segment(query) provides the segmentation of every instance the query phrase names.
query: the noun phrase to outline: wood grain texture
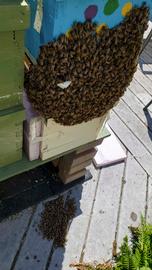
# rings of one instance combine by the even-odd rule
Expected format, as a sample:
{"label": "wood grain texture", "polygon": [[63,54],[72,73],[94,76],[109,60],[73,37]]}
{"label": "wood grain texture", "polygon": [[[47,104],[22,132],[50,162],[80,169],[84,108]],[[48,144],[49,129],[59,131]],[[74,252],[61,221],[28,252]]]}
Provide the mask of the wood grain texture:
{"label": "wood grain texture", "polygon": [[152,161],[152,156],[150,153],[143,145],[138,139],[126,125],[124,122],[122,122],[118,115],[113,112],[111,114],[111,118],[108,123],[109,123],[110,126],[117,135],[118,137],[125,146],[132,154],[138,162],[144,169],[149,175],[152,175],[152,165],[151,167]]}
{"label": "wood grain texture", "polygon": [[141,214],[145,215],[146,197],[147,175],[145,172],[133,157],[130,153],[128,156],[126,167],[126,172],[124,180],[124,185],[122,198],[120,216],[119,224],[118,237],[118,245],[119,247],[122,242],[124,236],[129,234],[129,231],[128,226],[138,226],[140,222],[140,220]]}
{"label": "wood grain texture", "polygon": [[28,228],[28,226],[30,219],[32,215],[32,208],[25,210],[19,214],[0,223],[0,264],[2,269],[5,270],[10,270],[12,264],[16,255],[17,254],[21,244],[22,244],[22,240],[25,233]]}
{"label": "wood grain texture", "polygon": [[108,167],[101,170],[101,173],[97,192],[93,211],[92,216],[90,228],[84,252],[85,252],[83,261],[87,263],[91,261],[91,262],[96,261],[100,263],[107,260],[111,258],[112,256],[113,243],[115,239],[115,233],[117,225],[117,221],[119,206],[119,200],[121,191],[121,187],[123,178],[124,167],[124,163],[122,163],[117,165]]}
{"label": "wood grain texture", "polygon": [[[16,175],[34,168],[44,164],[56,158],[58,158],[66,154],[68,154],[72,151],[82,150],[82,146],[71,150],[67,151],[49,159],[43,161],[39,159],[40,160],[29,161],[23,152],[23,156],[22,160],[8,166],[6,166],[2,168],[0,168],[0,181],[6,180],[8,178],[12,177]],[[109,134],[108,129],[104,128],[100,130],[97,140],[101,140],[106,137],[110,135]],[[88,148],[88,144],[84,144],[83,146],[85,150],[86,148],[87,146]],[[89,142],[89,146],[90,148],[90,144]],[[92,141],[91,144],[92,146]]]}
{"label": "wood grain texture", "polygon": [[22,30],[28,28],[30,23],[30,18],[29,14],[30,10],[28,5],[27,4],[21,5],[21,2],[17,1],[12,4],[12,1],[6,1],[6,3],[1,3],[0,6],[1,20],[0,31],[8,31],[13,30],[11,31],[18,30]]}
{"label": "wood grain texture", "polygon": [[[138,79],[142,78],[141,77],[137,79],[140,81],[138,83],[138,81],[134,79],[131,83],[128,88],[139,100],[143,105],[146,105],[152,98],[152,94],[151,96],[150,93],[149,93],[151,89],[151,85],[149,88],[149,92],[146,91],[144,87],[144,84],[146,80],[144,78],[144,82],[142,86],[141,82],[142,84],[142,81]],[[142,74],[144,77],[145,78],[146,77]],[[151,95],[152,93],[152,92],[151,90]],[[149,81],[148,82],[149,84]],[[128,93],[128,90],[127,91]],[[135,107],[136,109],[136,106]]]}
{"label": "wood grain texture", "polygon": [[[151,80],[142,73],[144,72],[142,72],[140,67],[139,66],[135,74],[134,75],[133,83],[134,81],[136,84],[136,81],[141,85],[144,87],[145,91],[146,92],[147,92],[151,95],[152,95]],[[136,94],[136,87],[134,90]]]}
{"label": "wood grain texture", "polygon": [[152,224],[152,177],[149,177],[148,182],[148,190],[147,205],[147,221]]}
{"label": "wood grain texture", "polygon": [[114,110],[120,118],[126,125],[131,132],[137,137],[140,142],[144,145],[148,152],[150,152],[152,155],[152,145],[151,141],[152,137],[152,133],[151,131],[147,132],[147,128],[145,126],[139,119],[136,115],[132,113],[132,112],[129,108],[124,102],[120,100],[119,104],[114,109]]}
{"label": "wood grain texture", "polygon": [[[125,102],[132,112],[133,113],[137,116],[139,120],[141,120],[144,125],[145,123],[145,130],[147,130],[147,126],[152,132],[152,121],[150,122],[148,122],[144,112],[143,110],[144,106],[143,103],[141,103],[137,97],[128,89],[125,94],[122,98],[123,101]],[[150,115],[151,116],[152,116],[151,112]],[[148,100],[147,104],[149,102]]]}
{"label": "wood grain texture", "polygon": [[92,205],[95,198],[96,190],[98,181],[98,177],[99,171],[95,170],[94,166],[92,164],[89,168],[93,176],[92,180],[89,181],[82,185],[79,185],[73,189],[71,196],[75,198],[77,206],[77,209],[76,216],[72,221],[71,225],[68,232],[67,239],[67,243],[65,247],[65,251],[64,249],[57,249],[53,254],[51,262],[49,268],[49,270],[71,270],[70,264],[74,262],[78,262],[80,259],[81,254],[85,241],[85,237],[87,232],[90,219],[90,217],[92,209]]}
{"label": "wood grain texture", "polygon": [[20,251],[18,259],[14,268],[14,270],[40,270],[38,269],[44,270],[47,262],[48,256],[52,247],[53,241],[49,241],[45,239],[42,239],[42,235],[39,233],[38,229],[38,225],[40,221],[41,213],[42,212],[44,208],[43,203],[40,203],[37,208],[33,217],[31,224],[27,233],[26,238],[22,247]]}
{"label": "wood grain texture", "polygon": [[65,184],[67,184],[76,180],[80,178],[85,176],[86,170],[83,168],[82,170],[77,172],[70,175],[63,176],[61,173],[61,175],[59,174],[61,181]]}
{"label": "wood grain texture", "polygon": [[44,160],[55,156],[83,145],[93,141],[97,140],[101,130],[104,128],[105,122],[105,121],[107,117],[105,114],[105,116],[97,118],[88,122],[72,126],[65,126],[55,123],[53,120],[49,119],[47,123],[47,125],[43,124],[42,135],[43,133],[40,153],[41,159]]}

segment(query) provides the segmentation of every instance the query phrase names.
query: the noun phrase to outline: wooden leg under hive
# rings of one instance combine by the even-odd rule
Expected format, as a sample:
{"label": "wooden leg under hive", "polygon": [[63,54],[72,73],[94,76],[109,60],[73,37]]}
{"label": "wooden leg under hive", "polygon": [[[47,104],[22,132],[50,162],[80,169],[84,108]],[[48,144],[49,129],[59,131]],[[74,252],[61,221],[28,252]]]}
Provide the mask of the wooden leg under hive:
{"label": "wooden leg under hive", "polygon": [[90,165],[97,151],[94,147],[101,143],[101,140],[97,140],[99,141],[95,141],[84,146],[78,150],[62,157],[58,160],[53,161],[54,166],[58,167],[58,174],[61,180],[64,184],[67,184],[80,178],[84,176],[86,171],[86,167]]}

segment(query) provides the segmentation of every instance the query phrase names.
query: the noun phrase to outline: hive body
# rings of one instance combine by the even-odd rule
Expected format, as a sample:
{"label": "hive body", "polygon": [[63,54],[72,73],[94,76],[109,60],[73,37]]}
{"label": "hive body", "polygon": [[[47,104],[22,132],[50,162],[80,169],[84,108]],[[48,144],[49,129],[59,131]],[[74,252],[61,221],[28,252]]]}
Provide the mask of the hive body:
{"label": "hive body", "polygon": [[47,121],[47,124],[39,118],[33,118],[27,123],[26,121],[26,126],[24,132],[24,147],[29,159],[32,160],[38,159],[40,156],[42,160],[44,160],[58,156],[60,156],[64,153],[98,139],[102,137],[102,132],[105,125],[107,119],[105,115],[104,117],[95,119],[87,123],[76,125],[72,127],[67,127],[54,123],[51,119]]}
{"label": "hive body", "polygon": [[6,166],[7,165],[13,163],[22,158],[22,143],[23,123],[24,118],[25,120],[24,110],[20,107],[15,107],[17,108],[6,110],[0,113],[0,167]]}
{"label": "hive body", "polygon": [[21,5],[21,1],[0,1],[0,60],[1,58],[0,65],[0,110],[6,109],[17,105],[21,104],[22,98],[22,94],[24,74],[23,58],[24,56],[24,31],[29,25],[29,9],[27,5]]}
{"label": "hive body", "polygon": [[110,28],[112,28],[119,24],[124,19],[124,15],[130,7],[129,2],[133,6],[137,7],[141,6],[143,2],[146,2],[149,7],[152,8],[152,1],[150,0],[142,1],[144,0],[120,0],[122,1],[114,0],[104,0],[106,1],[98,0],[77,0],[73,1],[69,0],[28,0],[31,7],[32,16],[31,25],[30,29],[27,31],[26,40],[26,46],[28,50],[29,50],[33,57],[37,58],[39,53],[39,46],[43,45],[62,34],[67,32],[72,26],[73,22],[83,22],[87,19],[92,19],[92,21],[97,23],[98,25],[105,24]]}

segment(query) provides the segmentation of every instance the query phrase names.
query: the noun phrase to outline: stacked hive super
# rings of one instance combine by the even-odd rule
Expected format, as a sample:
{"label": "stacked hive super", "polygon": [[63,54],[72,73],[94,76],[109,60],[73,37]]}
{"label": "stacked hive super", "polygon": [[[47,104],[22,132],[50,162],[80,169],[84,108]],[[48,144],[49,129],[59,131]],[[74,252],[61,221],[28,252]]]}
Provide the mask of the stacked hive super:
{"label": "stacked hive super", "polygon": [[0,2],[0,60],[1,58],[0,65],[0,167],[2,167],[12,163],[22,158],[22,126],[24,118],[24,110],[22,106],[22,96],[24,73],[24,66],[23,62],[24,52],[24,31],[29,25],[29,9],[27,4],[23,1],[11,0],[6,1],[2,0]]}

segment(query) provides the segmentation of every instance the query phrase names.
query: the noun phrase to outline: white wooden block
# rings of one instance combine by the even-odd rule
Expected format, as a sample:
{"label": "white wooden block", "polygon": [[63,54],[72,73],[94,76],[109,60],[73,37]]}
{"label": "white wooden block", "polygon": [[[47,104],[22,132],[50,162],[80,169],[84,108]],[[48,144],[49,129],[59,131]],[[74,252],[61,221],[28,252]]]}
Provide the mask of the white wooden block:
{"label": "white wooden block", "polygon": [[39,137],[41,136],[42,122],[41,118],[37,117],[33,118],[29,121],[25,121],[24,126],[24,150],[27,155],[27,156],[29,159],[31,161],[39,159],[40,155],[40,142],[38,141],[32,143],[32,140],[37,137]]}
{"label": "white wooden block", "polygon": [[28,99],[25,90],[23,93],[23,105],[25,109],[26,121],[24,121],[24,145],[23,143],[24,150],[27,155],[28,159],[31,161],[38,159],[40,155],[40,142],[38,141],[31,143],[31,142],[35,137],[39,137],[41,136],[42,124],[42,120],[33,109]]}
{"label": "white wooden block", "polygon": [[99,168],[105,166],[110,165],[115,163],[124,161],[126,158],[126,151],[124,151],[115,135],[112,131],[108,125],[106,127],[110,133],[111,135],[103,140],[103,141],[100,145],[96,147],[97,151],[97,152],[93,160],[96,167],[97,168]]}

